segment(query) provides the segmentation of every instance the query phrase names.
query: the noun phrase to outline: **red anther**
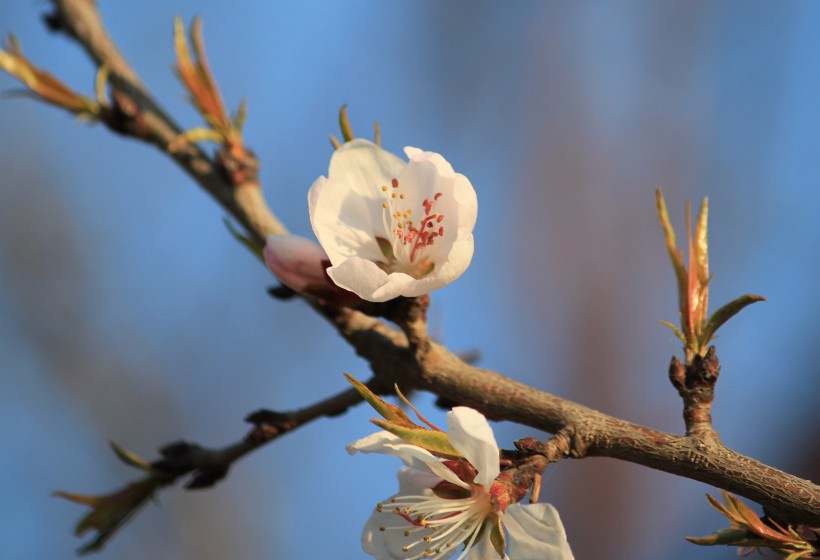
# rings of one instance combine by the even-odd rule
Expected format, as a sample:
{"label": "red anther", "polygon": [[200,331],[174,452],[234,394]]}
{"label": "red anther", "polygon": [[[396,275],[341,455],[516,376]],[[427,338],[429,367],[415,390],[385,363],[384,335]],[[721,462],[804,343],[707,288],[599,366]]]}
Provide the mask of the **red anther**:
{"label": "red anther", "polygon": [[438,200],[442,195],[442,193],[441,192],[434,194],[434,200]]}
{"label": "red anther", "polygon": [[445,227],[441,226],[438,231],[438,235],[441,236],[445,235],[444,234],[444,228]]}
{"label": "red anther", "polygon": [[393,178],[391,183],[393,188],[398,188],[399,184],[398,180],[395,178]]}
{"label": "red anther", "polygon": [[436,219],[437,223],[439,223],[443,221],[444,217],[442,214],[437,214],[436,217],[437,215]]}

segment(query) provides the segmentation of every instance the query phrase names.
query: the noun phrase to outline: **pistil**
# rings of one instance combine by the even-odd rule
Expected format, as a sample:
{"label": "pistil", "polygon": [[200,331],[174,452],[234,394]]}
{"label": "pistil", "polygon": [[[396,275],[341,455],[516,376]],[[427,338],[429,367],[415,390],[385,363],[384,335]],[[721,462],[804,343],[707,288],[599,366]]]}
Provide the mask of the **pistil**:
{"label": "pistil", "polygon": [[[439,192],[435,194],[432,199],[426,198],[422,201],[424,215],[418,223],[414,223],[411,217],[413,208],[399,208],[399,201],[406,200],[406,193],[400,191],[400,184],[397,178],[392,178],[391,183],[391,188],[384,184],[381,188],[387,199],[382,205],[384,210],[383,215],[383,223],[385,232],[389,233],[393,239],[393,255],[397,262],[388,265],[397,264],[399,272],[403,269],[416,278],[420,278],[430,273],[435,267],[435,263],[423,257],[426,248],[434,245],[436,239],[443,237],[445,231],[443,222],[445,215],[433,211],[436,202],[443,194]],[[399,246],[405,249],[399,251]]]}

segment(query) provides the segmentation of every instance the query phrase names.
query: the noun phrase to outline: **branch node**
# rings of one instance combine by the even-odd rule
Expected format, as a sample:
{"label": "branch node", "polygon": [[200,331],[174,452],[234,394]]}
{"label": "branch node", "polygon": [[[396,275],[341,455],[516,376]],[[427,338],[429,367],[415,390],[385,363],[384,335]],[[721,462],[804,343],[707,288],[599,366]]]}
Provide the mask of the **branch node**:
{"label": "branch node", "polygon": [[245,421],[254,425],[255,429],[250,432],[246,437],[246,441],[257,443],[262,443],[270,440],[282,433],[289,431],[295,428],[297,423],[292,414],[268,410],[266,409],[260,409],[248,415],[245,419]]}
{"label": "branch node", "polygon": [[684,407],[683,412],[686,428],[686,432],[688,436],[703,435],[716,436],[711,424],[711,408],[714,398],[714,391],[720,372],[720,366],[715,346],[710,346],[705,355],[695,355],[689,364],[684,364],[674,355],[669,365],[669,379],[683,400]]}
{"label": "branch node", "polygon": [[259,163],[258,159],[252,151],[247,149],[239,150],[231,150],[226,148],[218,150],[216,154],[217,162],[218,166],[227,182],[236,187],[243,187],[243,186],[259,188]]}

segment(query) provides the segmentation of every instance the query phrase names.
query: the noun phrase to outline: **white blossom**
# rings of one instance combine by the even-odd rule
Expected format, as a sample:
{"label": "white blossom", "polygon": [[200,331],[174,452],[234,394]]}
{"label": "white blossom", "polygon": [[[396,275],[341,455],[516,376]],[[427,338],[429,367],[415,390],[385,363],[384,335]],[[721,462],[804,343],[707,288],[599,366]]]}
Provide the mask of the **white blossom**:
{"label": "white blossom", "polygon": [[381,302],[400,296],[419,296],[451,283],[467,269],[473,254],[473,230],[477,215],[477,198],[470,181],[458,172],[439,154],[405,147],[408,163],[368,141],[357,138],[343,145],[332,155],[328,175],[315,180],[308,197],[311,222],[315,235],[328,255],[331,265],[326,271],[334,283],[368,301]]}
{"label": "white blossom", "polygon": [[[463,461],[444,461],[422,448],[408,443],[390,432],[382,431],[348,445],[348,452],[381,453],[399,457],[406,466],[399,471],[400,491],[377,505],[362,534],[362,542],[365,552],[380,560],[412,560],[423,559],[442,560],[455,557],[459,560],[569,560],[573,559],[558,512],[550,504],[542,503],[528,505],[512,504],[501,511],[493,497],[493,483],[499,475],[499,450],[490,427],[483,415],[470,408],[456,407],[448,415],[448,438],[451,444],[470,464],[465,466]],[[498,531],[505,531],[509,557],[502,549],[505,538],[499,539]]]}

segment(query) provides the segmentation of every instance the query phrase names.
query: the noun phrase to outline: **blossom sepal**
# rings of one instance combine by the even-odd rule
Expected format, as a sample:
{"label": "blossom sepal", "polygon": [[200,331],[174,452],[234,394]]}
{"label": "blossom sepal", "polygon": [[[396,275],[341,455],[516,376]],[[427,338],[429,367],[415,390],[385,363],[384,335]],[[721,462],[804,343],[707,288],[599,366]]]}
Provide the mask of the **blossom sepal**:
{"label": "blossom sepal", "polygon": [[493,548],[500,558],[505,558],[506,538],[501,516],[496,516],[495,521],[491,526],[489,538]]}
{"label": "blossom sepal", "polygon": [[350,375],[345,373],[344,375],[348,382],[352,384],[353,386],[370,406],[385,419],[398,425],[411,426],[416,425],[401,408],[385,401],[373,392],[362,382]]}
{"label": "blossom sepal", "polygon": [[385,420],[373,419],[372,423],[397,436],[407,443],[424,449],[437,456],[444,458],[455,459],[461,457],[459,453],[450,443],[446,433],[440,431],[436,431],[421,427],[409,427]]}
{"label": "blossom sepal", "polygon": [[366,385],[346,373],[346,378],[362,396],[385,420],[371,419],[372,423],[400,438],[407,443],[424,449],[435,455],[443,458],[456,459],[462,456],[451,444],[446,433],[423,417],[407,398],[395,386],[396,393],[403,402],[416,413],[419,420],[425,427],[412,421],[406,413],[399,407],[386,402],[370,390]]}

